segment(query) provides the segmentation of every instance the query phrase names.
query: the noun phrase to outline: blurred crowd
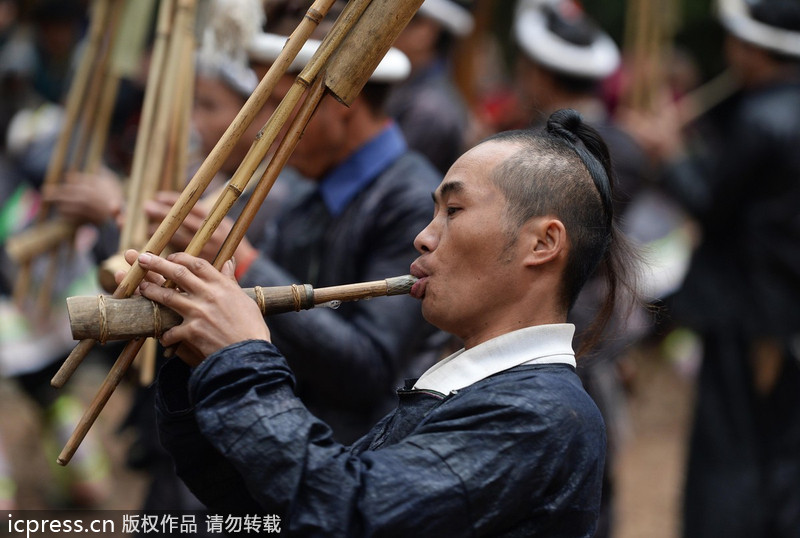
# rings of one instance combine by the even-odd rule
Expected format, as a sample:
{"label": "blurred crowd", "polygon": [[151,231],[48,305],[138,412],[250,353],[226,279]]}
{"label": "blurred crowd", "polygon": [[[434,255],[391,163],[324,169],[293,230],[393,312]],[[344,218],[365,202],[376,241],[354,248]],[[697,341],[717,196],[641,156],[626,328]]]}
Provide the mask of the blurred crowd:
{"label": "blurred crowd", "polygon": [[[627,390],[636,371],[628,356],[637,346],[696,368],[696,398],[682,500],[681,531],[685,537],[800,537],[800,272],[800,0],[720,0],[707,15],[708,24],[721,29],[722,41],[707,43],[726,63],[721,73],[706,73],[690,50],[674,45],[677,22],[663,15],[659,2],[628,0],[625,39],[612,37],[578,0],[516,0],[512,11],[491,0],[425,0],[350,107],[325,98],[265,201],[254,208],[254,219],[235,251],[236,277],[243,286],[309,283],[316,287],[379,279],[406,273],[416,254],[411,242],[433,213],[430,194],[459,155],[486,136],[508,129],[538,128],[555,109],[574,108],[604,136],[616,171],[616,224],[642,248],[641,286],[649,303],[618,313],[605,339],[578,359],[578,372],[607,422],[609,448],[598,537],[614,536],[614,470],[630,430]],[[120,79],[99,166],[66,166],[48,180],[49,168],[68,117],[66,106],[98,6],[115,0],[0,0],[0,375],[30,399],[41,417],[44,449],[53,462],[81,416],[86,396],[51,387],[50,380],[74,346],[64,305],[67,296],[102,294],[98,267],[122,248],[121,235],[132,212],[146,215],[151,235],[179,196],[164,190],[132,209],[129,186],[152,60],[157,6],[146,13],[144,45],[136,65]],[[356,440],[393,405],[394,389],[460,345],[424,322],[415,300],[399,296],[277,316],[269,321],[274,338],[298,377],[298,393],[346,444]],[[299,0],[200,0],[186,166],[175,182],[184,185],[216,147],[312,2]],[[200,509],[199,504],[175,475],[157,440],[151,386],[130,374],[123,382],[134,387],[128,418],[118,428],[135,432],[124,465],[148,477],[146,498],[131,499],[130,509]],[[60,487],[52,507],[103,508],[114,486],[104,445],[91,431],[68,466],[51,469]],[[220,167],[206,194],[173,237],[170,248],[184,250],[213,207],[214,194],[234,182],[255,138],[289,90],[300,65],[295,61]],[[43,255],[20,261],[14,239],[54,218],[69,223],[71,232]],[[600,307],[602,278],[589,282],[570,315],[580,334]],[[0,510],[27,508],[17,500],[16,473],[0,440]],[[212,261],[235,224],[229,215],[199,254]],[[109,368],[120,348],[112,343],[94,349],[88,361]],[[247,201],[261,196],[250,181],[230,215],[248,214]],[[298,57],[307,61],[333,18],[331,13]],[[246,177],[265,175],[266,161]],[[73,136],[67,152],[80,151]]]}

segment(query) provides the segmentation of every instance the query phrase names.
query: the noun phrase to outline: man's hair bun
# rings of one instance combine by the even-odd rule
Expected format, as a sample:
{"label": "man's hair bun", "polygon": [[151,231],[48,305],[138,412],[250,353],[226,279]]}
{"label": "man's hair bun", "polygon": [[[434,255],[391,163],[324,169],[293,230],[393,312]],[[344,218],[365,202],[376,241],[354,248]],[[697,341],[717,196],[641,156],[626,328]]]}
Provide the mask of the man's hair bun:
{"label": "man's hair bun", "polygon": [[580,140],[579,132],[583,122],[581,115],[576,111],[572,109],[560,109],[551,114],[547,121],[547,131],[553,134],[561,137],[574,144]]}

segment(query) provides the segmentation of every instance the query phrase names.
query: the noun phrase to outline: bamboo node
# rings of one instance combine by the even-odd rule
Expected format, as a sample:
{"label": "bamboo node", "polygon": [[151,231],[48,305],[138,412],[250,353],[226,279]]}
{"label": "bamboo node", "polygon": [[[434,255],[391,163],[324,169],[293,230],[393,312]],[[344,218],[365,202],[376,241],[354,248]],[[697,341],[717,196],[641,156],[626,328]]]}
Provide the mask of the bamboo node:
{"label": "bamboo node", "polygon": [[108,319],[106,309],[106,304],[104,295],[100,294],[102,295],[98,295],[98,306],[100,321],[100,329],[99,334],[98,341],[101,345],[105,344],[108,338],[109,333],[108,324]]}
{"label": "bamboo node", "polygon": [[266,314],[266,301],[263,290],[262,286],[255,286],[254,291],[257,304],[262,314]]}
{"label": "bamboo node", "polygon": [[242,195],[243,191],[234,184],[233,183],[229,183],[226,188],[234,193],[236,197],[238,197]]}
{"label": "bamboo node", "polygon": [[311,8],[305,13],[305,18],[311,20],[314,24],[318,24],[324,19],[324,14],[317,10],[312,8]]}
{"label": "bamboo node", "polygon": [[302,304],[301,289],[303,289],[303,286],[295,284],[291,284],[291,290],[292,294],[294,303],[294,310],[299,312],[302,308]]}

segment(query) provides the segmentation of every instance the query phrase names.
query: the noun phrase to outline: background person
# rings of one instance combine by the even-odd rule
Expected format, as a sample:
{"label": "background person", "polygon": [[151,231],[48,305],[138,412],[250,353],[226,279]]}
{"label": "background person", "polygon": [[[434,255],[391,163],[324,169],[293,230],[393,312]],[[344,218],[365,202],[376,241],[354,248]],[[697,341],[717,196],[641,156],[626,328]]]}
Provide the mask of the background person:
{"label": "background person", "polygon": [[663,187],[690,212],[701,228],[701,241],[693,255],[685,283],[668,305],[673,319],[699,333],[702,343],[702,358],[690,443],[684,500],[684,537],[796,537],[800,526],[800,406],[800,366],[796,344],[800,325],[800,189],[800,5],[796,0],[752,2],[724,2],[719,15],[727,33],[724,44],[727,63],[740,88],[693,125],[695,137],[683,138],[676,110],[664,105],[654,117],[642,117],[632,123],[640,140],[664,164]]}

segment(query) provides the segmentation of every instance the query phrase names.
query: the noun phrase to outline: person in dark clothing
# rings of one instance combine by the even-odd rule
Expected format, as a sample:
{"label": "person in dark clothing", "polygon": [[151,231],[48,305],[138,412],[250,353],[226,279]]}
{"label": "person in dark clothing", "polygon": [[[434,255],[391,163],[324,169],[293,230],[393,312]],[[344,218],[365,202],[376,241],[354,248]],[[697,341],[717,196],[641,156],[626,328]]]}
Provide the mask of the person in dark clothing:
{"label": "person in dark clothing", "polygon": [[[199,498],[215,510],[274,514],[289,535],[535,536],[592,537],[598,515],[605,442],[603,419],[577,378],[567,313],[588,276],[600,267],[617,293],[633,284],[634,254],[613,223],[613,176],[605,143],[573,110],[554,113],[545,131],[517,131],[495,135],[459,158],[434,193],[434,217],[413,241],[420,255],[410,268],[418,279],[411,291],[429,322],[461,338],[466,347],[440,362],[399,391],[400,406],[350,447],[334,442],[330,428],[308,411],[294,393],[294,374],[270,340],[270,332],[254,303],[243,295],[234,278],[235,264],[230,260],[220,273],[204,260],[180,253],[165,259],[129,251],[126,256],[150,272],[140,292],[148,298],[168,304],[183,316],[183,323],[162,335],[164,346],[183,342],[182,360],[172,358],[159,373],[158,408],[161,440],[175,458],[177,471]],[[164,277],[174,279],[184,294],[158,286]],[[617,294],[608,293],[608,307],[613,308]]]}
{"label": "person in dark clothing", "polygon": [[425,0],[417,13],[393,44],[410,58],[412,69],[410,77],[393,88],[387,103],[387,110],[390,116],[396,120],[407,140],[410,147],[426,156],[443,175],[466,148],[466,139],[470,121],[468,108],[464,97],[454,83],[451,62],[453,42],[470,34],[474,25],[473,16],[465,3],[452,0]]}
{"label": "person in dark clothing", "polygon": [[702,236],[682,287],[669,304],[673,319],[699,333],[703,346],[685,488],[683,534],[687,537],[800,537],[800,367],[797,344],[800,333],[800,131],[800,2],[778,0],[753,3],[725,2],[720,13],[726,31],[725,56],[740,89],[709,111],[694,127],[702,144],[681,137],[678,123],[665,107],[661,116],[638,125],[639,136],[665,164],[663,187],[686,207],[700,226]]}

